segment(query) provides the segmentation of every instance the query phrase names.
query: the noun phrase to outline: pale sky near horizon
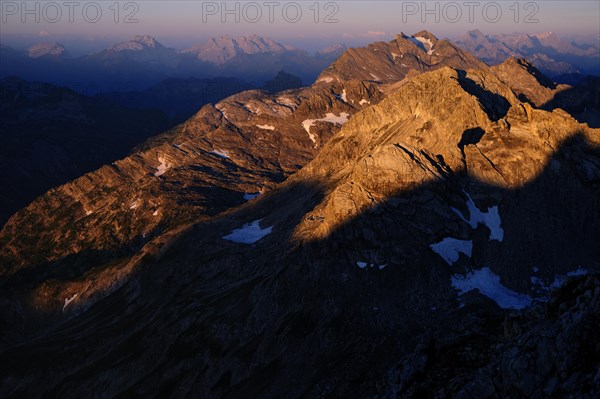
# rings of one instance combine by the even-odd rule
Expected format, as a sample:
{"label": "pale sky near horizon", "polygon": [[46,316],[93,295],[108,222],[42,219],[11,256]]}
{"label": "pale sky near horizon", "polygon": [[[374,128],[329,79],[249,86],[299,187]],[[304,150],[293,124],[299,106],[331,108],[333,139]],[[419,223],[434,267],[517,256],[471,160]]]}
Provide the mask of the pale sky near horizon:
{"label": "pale sky near horizon", "polygon": [[117,1],[111,0],[73,1],[67,6],[67,0],[45,1],[28,1],[24,8],[23,2],[2,0],[0,6],[1,15],[0,30],[3,43],[20,46],[46,41],[68,42],[101,46],[125,39],[135,34],[150,34],[166,45],[179,48],[190,46],[211,37],[227,34],[234,36],[254,33],[308,49],[317,49],[329,44],[341,42],[352,46],[379,40],[388,40],[401,31],[410,34],[426,29],[440,37],[457,37],[472,29],[479,29],[487,34],[520,32],[531,33],[552,31],[563,36],[600,36],[600,2],[594,0],[564,1],[401,1],[306,1],[226,1],[173,0]]}

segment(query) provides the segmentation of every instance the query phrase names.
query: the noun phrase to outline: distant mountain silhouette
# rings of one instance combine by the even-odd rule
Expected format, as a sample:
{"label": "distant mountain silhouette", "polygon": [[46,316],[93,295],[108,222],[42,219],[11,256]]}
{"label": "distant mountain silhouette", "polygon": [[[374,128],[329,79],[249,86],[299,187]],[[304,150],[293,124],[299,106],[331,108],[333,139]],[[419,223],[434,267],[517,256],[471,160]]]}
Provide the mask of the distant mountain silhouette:
{"label": "distant mountain silhouette", "polygon": [[283,69],[299,77],[306,82],[312,82],[319,73],[339,55],[340,47],[313,55],[256,35],[234,37],[224,36],[210,39],[206,42],[188,49],[180,50],[165,47],[154,37],[137,35],[129,40],[93,54],[74,58],[69,56],[67,50],[59,43],[42,43],[23,52],[4,45],[0,49],[0,55],[3,61],[0,67],[0,77],[15,76],[25,79],[65,85],[85,94],[95,94],[99,92],[132,91],[143,91],[168,78],[186,79],[192,77],[199,79],[222,77],[231,77],[260,86]]}
{"label": "distant mountain silhouette", "polygon": [[[538,34],[508,34],[486,35],[479,30],[473,30],[462,36],[456,43],[463,48],[471,52],[479,58],[489,64],[498,64],[510,57],[519,57],[526,58],[542,72],[555,79],[559,79],[563,76],[576,74],[580,76],[588,74],[600,75],[600,42],[594,46],[581,47],[560,39],[555,33],[550,32]],[[573,83],[573,80],[567,81],[561,78],[560,82]]]}
{"label": "distant mountain silhouette", "polygon": [[301,79],[296,76],[289,74],[284,71],[280,71],[272,80],[265,82],[264,87],[267,91],[271,93],[275,93],[289,89],[299,88],[303,86]]}
{"label": "distant mountain silhouette", "polygon": [[99,94],[100,97],[107,98],[121,105],[134,108],[149,109],[157,109],[169,116],[172,125],[176,125],[190,118],[204,105],[210,103],[216,103],[223,99],[236,93],[248,90],[257,89],[255,85],[235,78],[219,78],[203,79],[191,78],[185,79],[171,78],[162,81],[146,90],[125,92],[119,91]]}

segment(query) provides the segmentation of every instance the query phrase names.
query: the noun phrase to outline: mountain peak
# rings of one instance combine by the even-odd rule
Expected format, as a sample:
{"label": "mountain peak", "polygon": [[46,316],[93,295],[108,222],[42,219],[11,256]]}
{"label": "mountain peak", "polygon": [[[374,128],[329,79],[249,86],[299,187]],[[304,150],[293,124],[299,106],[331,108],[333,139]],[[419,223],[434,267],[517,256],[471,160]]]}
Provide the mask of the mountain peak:
{"label": "mountain peak", "polygon": [[438,41],[438,39],[436,36],[425,30],[419,32],[414,34],[409,40],[413,41],[417,46],[427,52],[428,56],[433,54],[433,48]]}
{"label": "mountain peak", "polygon": [[136,35],[130,40],[140,43],[142,43],[149,47],[155,47],[159,44],[154,37],[147,35]]}
{"label": "mountain peak", "polygon": [[63,45],[59,43],[55,42],[48,42],[37,44],[32,46],[27,50],[29,58],[37,58],[45,56],[53,56],[57,57],[69,55],[67,51]]}
{"label": "mountain peak", "polygon": [[120,43],[112,47],[112,50],[117,51],[140,51],[145,49],[154,48],[158,48],[163,47],[154,37],[147,35],[136,35],[126,42]]}
{"label": "mountain peak", "polygon": [[[425,70],[438,69],[444,66],[449,66],[462,69],[479,67],[483,64],[469,53],[461,50],[449,42],[439,39],[425,30],[410,37],[402,33],[396,35],[394,40],[386,43],[382,42],[373,43],[363,48],[351,48],[346,51],[318,77],[318,81],[330,82],[334,80],[341,81],[355,80],[372,81],[383,83],[394,83],[402,80],[408,76]],[[426,66],[422,60],[427,60]]]}
{"label": "mountain peak", "polygon": [[434,35],[428,31],[427,30],[423,30],[419,32],[412,35],[412,37],[416,38],[417,39],[422,38],[430,41],[434,44],[440,40]]}
{"label": "mountain peak", "polygon": [[239,36],[236,41],[241,50],[248,54],[262,53],[269,52],[281,52],[287,49],[281,44],[269,38],[260,36],[256,34],[253,34],[249,36]]}
{"label": "mountain peak", "polygon": [[557,36],[555,33],[550,31],[551,32],[537,33],[539,34],[534,34],[532,35],[536,37],[539,39],[556,38]]}
{"label": "mountain peak", "polygon": [[218,64],[223,64],[238,55],[243,54],[276,53],[283,52],[287,50],[285,46],[269,38],[263,37],[256,34],[245,36],[239,36],[235,39],[229,35],[225,35],[209,39],[209,41],[184,51],[188,53],[195,53],[199,59]]}
{"label": "mountain peak", "polygon": [[467,32],[467,35],[472,38],[474,39],[479,38],[484,38],[485,36],[481,30],[477,29],[473,30],[471,30]]}
{"label": "mountain peak", "polygon": [[346,44],[339,43],[327,47],[317,52],[317,54],[323,55],[345,51],[347,48]]}
{"label": "mountain peak", "polygon": [[526,58],[510,57],[500,64],[491,68],[508,85],[509,85],[521,101],[532,103],[539,107],[551,100],[555,95],[556,84],[542,73],[532,64]]}
{"label": "mountain peak", "polygon": [[512,56],[508,58],[501,64],[508,66],[512,66],[523,67],[527,68],[533,65],[527,60],[527,59],[514,56]]}

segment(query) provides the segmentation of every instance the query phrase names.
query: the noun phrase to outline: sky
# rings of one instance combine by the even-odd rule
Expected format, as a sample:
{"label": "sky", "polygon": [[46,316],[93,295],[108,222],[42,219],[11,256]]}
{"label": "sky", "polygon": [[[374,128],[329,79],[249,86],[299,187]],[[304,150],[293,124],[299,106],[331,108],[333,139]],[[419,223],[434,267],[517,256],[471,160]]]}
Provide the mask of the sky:
{"label": "sky", "polygon": [[113,0],[79,1],[70,0],[42,1],[11,1],[1,0],[0,5],[0,40],[5,44],[22,47],[45,41],[58,41],[67,46],[71,52],[96,51],[137,34],[150,34],[169,47],[182,48],[191,46],[212,37],[228,34],[232,36],[254,34],[270,37],[281,42],[310,50],[317,50],[332,44],[362,45],[379,40],[390,40],[399,32],[410,34],[426,29],[440,37],[455,38],[472,29],[479,29],[487,34],[520,32],[533,33],[553,31],[562,36],[600,36],[600,1],[470,1],[356,1],[226,1],[174,0],[117,1]]}

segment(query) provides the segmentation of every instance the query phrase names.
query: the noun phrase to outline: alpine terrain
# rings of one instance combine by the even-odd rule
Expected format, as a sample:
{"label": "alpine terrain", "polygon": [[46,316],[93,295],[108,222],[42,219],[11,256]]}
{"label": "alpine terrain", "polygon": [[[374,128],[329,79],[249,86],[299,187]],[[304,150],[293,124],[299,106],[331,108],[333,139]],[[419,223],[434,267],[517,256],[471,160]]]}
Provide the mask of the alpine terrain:
{"label": "alpine terrain", "polygon": [[[566,111],[574,87],[554,82],[526,60],[512,57],[491,67],[453,43],[424,31],[363,47],[346,49],[310,86],[285,90],[249,90],[202,107],[191,118],[136,147],[129,155],[46,192],[10,218],[0,233],[0,396],[5,397],[133,397],[264,398],[597,398],[600,394],[600,186],[600,129],[595,128],[584,105]],[[216,51],[223,42],[212,42],[193,51],[204,61],[225,63],[241,51],[251,54],[276,44],[225,40],[227,52]]]}

